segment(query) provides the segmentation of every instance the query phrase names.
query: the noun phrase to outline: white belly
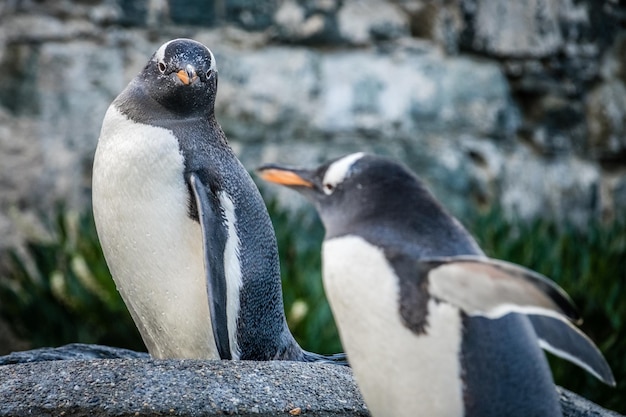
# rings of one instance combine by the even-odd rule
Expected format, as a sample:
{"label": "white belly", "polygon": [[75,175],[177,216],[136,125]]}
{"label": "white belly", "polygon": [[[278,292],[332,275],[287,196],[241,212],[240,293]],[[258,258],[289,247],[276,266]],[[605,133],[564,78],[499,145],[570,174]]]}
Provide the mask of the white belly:
{"label": "white belly", "polygon": [[111,273],[151,355],[158,358],[218,358],[213,340],[205,278],[201,227],[188,217],[188,192],[183,176],[184,162],[175,137],[166,129],[133,124],[111,105],[106,115],[94,160],[93,179],[93,199],[94,215],[99,238]]}
{"label": "white belly", "polygon": [[445,303],[429,302],[427,334],[418,336],[402,324],[399,309],[399,286],[381,250],[358,237],[347,236],[325,241],[323,247],[323,273],[325,290],[338,326],[341,339],[364,399],[374,417],[391,417],[442,416],[459,417],[463,415],[461,372],[459,359],[461,318],[457,309]]}

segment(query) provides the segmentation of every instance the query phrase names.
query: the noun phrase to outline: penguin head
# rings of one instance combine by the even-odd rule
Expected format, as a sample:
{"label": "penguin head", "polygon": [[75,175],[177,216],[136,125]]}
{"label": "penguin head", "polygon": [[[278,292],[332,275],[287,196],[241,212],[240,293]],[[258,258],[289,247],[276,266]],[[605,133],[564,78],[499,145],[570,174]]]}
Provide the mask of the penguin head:
{"label": "penguin head", "polygon": [[139,76],[141,82],[147,94],[159,104],[173,112],[185,115],[191,115],[197,113],[213,112],[217,88],[217,69],[214,55],[206,46],[194,40],[181,38],[172,40],[164,44],[156,51]]}
{"label": "penguin head", "polygon": [[291,168],[273,164],[264,165],[258,169],[258,173],[264,180],[284,185],[301,193],[314,204],[324,224],[328,237],[357,232],[361,226],[370,228],[372,224],[383,224],[387,227],[405,228],[407,210],[422,210],[426,213],[440,210],[439,206],[420,180],[409,170],[401,164],[384,157],[366,154],[360,152],[337,158],[314,169]]}

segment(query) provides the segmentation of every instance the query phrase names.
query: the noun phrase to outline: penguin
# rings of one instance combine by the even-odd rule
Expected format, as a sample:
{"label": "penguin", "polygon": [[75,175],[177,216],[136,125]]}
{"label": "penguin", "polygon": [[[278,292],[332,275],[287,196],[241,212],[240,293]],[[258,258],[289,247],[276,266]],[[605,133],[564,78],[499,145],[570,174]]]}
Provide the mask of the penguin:
{"label": "penguin", "polygon": [[114,100],[105,114],[94,158],[92,184],[93,211],[97,232],[110,272],[151,356],[158,358],[187,358],[249,360],[342,361],[342,354],[328,358],[302,350],[288,329],[284,313],[277,245],[271,221],[259,191],[229,145],[214,113],[218,76],[215,57],[205,45],[191,39],[174,39],[160,46],[143,69]]}
{"label": "penguin", "polygon": [[575,363],[609,385],[616,385],[611,370],[599,350],[574,324],[581,319],[567,294],[548,278],[515,264],[488,258],[459,221],[448,213],[423,184],[408,168],[390,159],[363,153],[355,153],[331,161],[315,169],[304,169],[271,164],[260,167],[257,172],[261,178],[296,190],[309,199],[317,210],[325,228],[322,255],[323,282],[347,357],[365,401],[373,416],[457,416],[476,417],[505,416],[562,416],[557,392],[542,348]]}

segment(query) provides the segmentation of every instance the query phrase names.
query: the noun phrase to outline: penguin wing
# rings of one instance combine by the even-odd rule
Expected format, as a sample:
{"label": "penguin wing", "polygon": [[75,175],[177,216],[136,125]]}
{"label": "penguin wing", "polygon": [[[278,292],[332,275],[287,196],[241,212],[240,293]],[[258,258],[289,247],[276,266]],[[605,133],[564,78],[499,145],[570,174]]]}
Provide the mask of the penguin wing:
{"label": "penguin wing", "polygon": [[612,386],[616,385],[615,379],[609,366],[599,349],[595,345],[585,334],[569,322],[550,317],[533,315],[528,315],[538,338],[539,344],[542,348],[561,358],[569,361],[584,369],[606,384]]}
{"label": "penguin wing", "polygon": [[205,185],[197,174],[192,173],[188,179],[195,199],[203,239],[204,263],[213,336],[221,359],[232,359],[231,354],[228,330],[227,311],[227,291],[223,256],[227,238],[227,232],[224,225],[222,211],[220,207],[218,196]]}
{"label": "penguin wing", "polygon": [[469,315],[483,316],[489,318],[498,318],[510,313],[522,313],[526,314],[534,328],[540,347],[581,367],[605,383],[614,386],[615,382],[611,369],[599,350],[590,339],[569,321],[581,322],[580,318],[568,295],[553,282],[541,274],[511,263],[482,257],[457,257],[429,259],[422,261],[426,266],[430,295],[457,306]]}
{"label": "penguin wing", "polygon": [[577,322],[581,319],[569,296],[553,282],[541,274],[511,263],[477,256],[461,256],[455,257],[426,259],[421,262],[426,271],[430,295],[456,306],[469,315],[484,316],[488,318],[498,318],[510,313],[522,313],[565,318]]}

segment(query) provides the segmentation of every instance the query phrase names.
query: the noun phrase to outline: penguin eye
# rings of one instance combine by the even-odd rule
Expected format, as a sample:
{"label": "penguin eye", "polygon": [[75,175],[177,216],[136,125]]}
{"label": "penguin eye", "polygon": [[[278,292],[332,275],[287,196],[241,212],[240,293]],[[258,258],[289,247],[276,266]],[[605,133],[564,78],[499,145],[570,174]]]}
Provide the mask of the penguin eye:
{"label": "penguin eye", "polygon": [[213,76],[213,71],[214,70],[210,69],[208,71],[207,69],[206,75],[207,79],[211,78],[212,74]]}
{"label": "penguin eye", "polygon": [[333,184],[329,183],[325,183],[324,185],[323,183],[323,187],[326,194],[331,194],[334,190],[335,186]]}
{"label": "penguin eye", "polygon": [[162,62],[158,62],[158,64],[157,65],[160,72],[163,73],[166,71],[166,65]]}

